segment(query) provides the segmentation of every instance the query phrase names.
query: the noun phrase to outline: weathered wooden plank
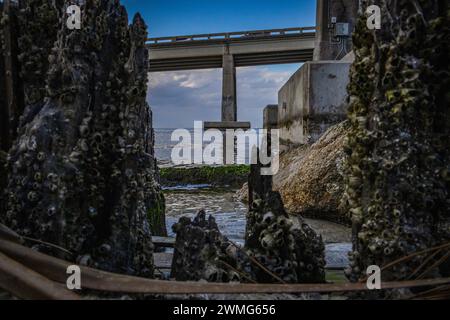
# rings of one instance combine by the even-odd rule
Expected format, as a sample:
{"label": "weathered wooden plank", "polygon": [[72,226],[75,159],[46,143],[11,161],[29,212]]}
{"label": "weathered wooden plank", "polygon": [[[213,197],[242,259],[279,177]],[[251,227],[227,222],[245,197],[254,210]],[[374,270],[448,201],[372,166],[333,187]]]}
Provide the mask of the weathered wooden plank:
{"label": "weathered wooden plank", "polygon": [[12,127],[10,122],[15,113],[16,109],[16,99],[14,91],[14,81],[13,74],[14,70],[13,63],[13,56],[12,52],[13,44],[11,25],[12,19],[11,9],[12,11],[10,0],[5,0],[3,4],[3,15],[8,17],[3,28],[4,48],[3,57],[4,61],[5,73],[4,77],[5,79],[5,91],[6,103],[7,103],[5,111],[6,118],[2,124],[6,126],[8,131],[8,136],[3,138],[5,142],[6,146],[10,147],[11,139],[12,139],[11,134]]}
{"label": "weathered wooden plank", "polygon": [[[112,292],[182,294],[217,293],[282,293],[335,292],[358,291],[367,291],[366,283],[320,284],[256,284],[185,282],[154,280],[115,274],[81,266],[83,280],[82,287],[89,289]],[[72,263],[48,256],[12,242],[0,240],[0,251],[20,263],[54,281],[64,283],[67,279],[66,269]],[[389,289],[444,285],[450,283],[450,278],[407,281],[381,282],[382,289]]]}
{"label": "weathered wooden plank", "polygon": [[152,239],[153,244],[157,247],[164,247],[173,248],[175,245],[175,238],[167,237],[165,237],[153,236]]}
{"label": "weathered wooden plank", "polygon": [[348,254],[352,249],[352,245],[349,243],[334,243],[325,245],[325,251],[326,269],[335,270],[340,270],[344,269],[349,266],[349,261]]}
{"label": "weathered wooden plank", "polygon": [[[351,244],[347,243],[340,243],[336,244],[329,244],[325,246],[326,268],[328,269],[339,270],[343,269],[347,267],[349,262],[348,259],[348,252],[351,251]],[[175,244],[175,238],[167,237],[160,237],[154,236],[152,238],[153,244],[157,247],[174,248]]]}
{"label": "weathered wooden plank", "polygon": [[17,243],[22,243],[23,241],[23,239],[16,233],[4,225],[2,224],[0,224],[0,239],[2,239],[10,241]]}
{"label": "weathered wooden plank", "polygon": [[171,253],[154,253],[154,262],[155,268],[162,269],[171,269],[172,262],[173,258],[173,254]]}
{"label": "weathered wooden plank", "polygon": [[[349,250],[347,244],[333,244],[333,246],[326,246],[325,254],[326,258],[326,270],[341,270],[345,269],[348,265],[348,259],[347,255]],[[173,257],[173,253],[154,253],[154,259],[155,267],[162,269],[170,269]],[[336,250],[336,246],[342,249],[340,250]],[[171,241],[170,238],[166,241]]]}
{"label": "weathered wooden plank", "polygon": [[28,268],[7,256],[1,253],[0,254],[0,287],[14,295],[24,299],[36,299],[69,300],[78,300],[79,296],[66,288],[61,284],[50,280],[38,273]]}

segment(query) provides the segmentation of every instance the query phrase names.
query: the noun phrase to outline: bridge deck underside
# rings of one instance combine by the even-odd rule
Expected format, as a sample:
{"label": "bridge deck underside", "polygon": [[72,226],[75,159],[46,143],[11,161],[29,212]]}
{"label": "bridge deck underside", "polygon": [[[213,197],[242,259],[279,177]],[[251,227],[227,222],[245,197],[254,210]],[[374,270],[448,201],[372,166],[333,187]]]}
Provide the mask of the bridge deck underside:
{"label": "bridge deck underside", "polygon": [[275,64],[298,63],[304,62],[312,60],[314,48],[315,33],[304,33],[306,34],[281,36],[252,39],[244,39],[195,41],[171,43],[149,44],[150,54],[150,72],[218,68],[223,68],[223,56],[224,52],[228,52],[233,55],[235,67],[239,67],[263,65]]}
{"label": "bridge deck underside", "polygon": [[[298,50],[279,52],[258,53],[234,55],[235,66],[238,67],[276,64],[299,63],[309,61],[313,59],[313,49],[308,49],[304,50]],[[222,68],[223,60],[221,55],[219,56],[206,56],[186,58],[165,59],[153,60],[150,61],[150,72],[203,69]]]}

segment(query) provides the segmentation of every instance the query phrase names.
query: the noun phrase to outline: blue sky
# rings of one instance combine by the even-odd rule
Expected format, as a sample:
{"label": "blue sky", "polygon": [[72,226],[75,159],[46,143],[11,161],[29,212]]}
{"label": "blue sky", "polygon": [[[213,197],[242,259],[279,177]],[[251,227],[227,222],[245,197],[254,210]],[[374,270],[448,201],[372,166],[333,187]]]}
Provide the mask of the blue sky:
{"label": "blue sky", "polygon": [[[150,37],[155,37],[190,34],[265,29],[310,26],[315,26],[316,1],[312,0],[122,0],[131,18],[136,12],[140,12],[148,26]],[[150,73],[148,100],[154,113],[154,124],[156,128],[169,128],[192,127],[194,120],[212,121],[220,119],[221,83],[221,69]],[[283,65],[237,68],[238,104],[238,121],[251,121],[253,127],[260,127],[262,123],[262,109],[268,104],[277,103],[277,91],[301,64]]]}

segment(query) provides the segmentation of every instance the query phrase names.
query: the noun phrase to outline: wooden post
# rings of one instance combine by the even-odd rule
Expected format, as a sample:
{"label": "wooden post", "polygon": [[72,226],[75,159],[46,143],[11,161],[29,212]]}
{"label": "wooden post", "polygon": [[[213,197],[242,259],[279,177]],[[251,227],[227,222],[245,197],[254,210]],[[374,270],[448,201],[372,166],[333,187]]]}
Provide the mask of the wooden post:
{"label": "wooden post", "polygon": [[3,139],[3,146],[6,152],[10,148],[12,141],[13,135],[12,131],[14,127],[13,122],[16,121],[17,105],[14,89],[13,59],[13,40],[11,32],[12,30],[11,25],[12,21],[11,0],[5,0],[3,6],[3,14],[9,17],[3,29],[4,43],[4,50],[3,55],[5,71],[4,77],[5,79],[5,87],[6,107],[5,114],[6,116],[1,126],[5,126],[5,131],[6,135]]}

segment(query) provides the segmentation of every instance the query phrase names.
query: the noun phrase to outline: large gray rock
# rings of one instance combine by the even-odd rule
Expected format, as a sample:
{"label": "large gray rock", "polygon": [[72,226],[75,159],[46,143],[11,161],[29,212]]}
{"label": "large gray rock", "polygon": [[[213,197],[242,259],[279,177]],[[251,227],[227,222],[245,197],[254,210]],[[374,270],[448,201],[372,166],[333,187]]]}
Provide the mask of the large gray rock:
{"label": "large gray rock", "polygon": [[344,190],[343,183],[342,166],[344,155],[344,143],[348,130],[348,123],[344,122],[332,127],[324,133],[318,141],[311,145],[305,145],[294,149],[282,154],[280,158],[280,169],[277,175],[274,176],[274,190],[279,191],[282,197],[286,210],[292,214],[302,214],[303,216],[312,217],[341,222],[346,222],[346,218],[339,208],[342,195]]}
{"label": "large gray rock", "polygon": [[[281,194],[286,211],[290,214],[297,214],[307,217],[316,218],[348,224],[349,220],[340,207],[340,203],[344,190],[342,165],[344,157],[344,142],[349,130],[348,122],[343,122],[328,129],[318,141],[311,145],[303,145],[282,153],[280,157],[280,170],[273,178],[273,189]],[[237,199],[248,203],[248,187],[246,183],[236,194]]]}

